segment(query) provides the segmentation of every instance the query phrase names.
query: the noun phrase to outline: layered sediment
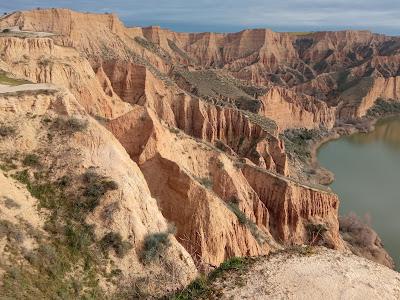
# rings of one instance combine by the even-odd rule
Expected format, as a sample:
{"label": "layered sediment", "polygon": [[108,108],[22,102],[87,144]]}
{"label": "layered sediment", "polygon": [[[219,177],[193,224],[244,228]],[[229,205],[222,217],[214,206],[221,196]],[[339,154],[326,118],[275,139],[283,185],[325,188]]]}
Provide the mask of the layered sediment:
{"label": "layered sediment", "polygon": [[[399,101],[399,39],[363,31],[301,33],[276,33],[266,29],[246,30],[236,33],[178,33],[158,27],[126,28],[115,15],[79,13],[63,9],[16,12],[0,19],[0,29],[15,26],[32,33],[28,38],[15,31],[0,34],[0,85],[16,84],[19,88],[12,93],[0,89],[0,101],[2,118],[0,146],[3,164],[7,167],[0,176],[24,171],[20,161],[13,172],[7,159],[16,148],[24,156],[38,149],[51,149],[48,155],[39,156],[46,162],[28,170],[32,179],[42,166],[53,183],[69,173],[76,179],[91,167],[116,181],[117,186],[110,183],[81,221],[94,228],[93,242],[104,238],[111,229],[114,234],[106,238],[112,259],[104,265],[116,265],[118,280],[107,280],[103,273],[96,273],[102,288],[111,295],[125,284],[143,287],[163,276],[167,290],[152,289],[159,296],[185,285],[200,271],[209,271],[230,257],[261,255],[295,245],[321,245],[342,251],[348,248],[340,236],[338,218],[339,198],[327,188],[299,181],[302,164],[294,164],[294,158],[304,161],[305,149],[285,146],[285,132],[295,129],[306,130],[298,141],[308,140],[307,133],[322,130],[329,131],[337,124],[363,117],[378,98]],[[147,247],[155,251],[156,263],[142,259]],[[40,195],[32,191],[25,180],[25,193],[32,192],[28,202],[40,201]],[[44,216],[35,226],[50,236],[55,233],[43,225]],[[119,255],[124,241],[131,245],[122,259]],[[55,132],[61,123],[72,127]],[[8,180],[4,186],[21,184]],[[83,129],[77,120],[87,120]],[[79,199],[87,199],[90,190]],[[17,85],[27,81],[32,85]],[[35,35],[38,31],[49,34]]]}

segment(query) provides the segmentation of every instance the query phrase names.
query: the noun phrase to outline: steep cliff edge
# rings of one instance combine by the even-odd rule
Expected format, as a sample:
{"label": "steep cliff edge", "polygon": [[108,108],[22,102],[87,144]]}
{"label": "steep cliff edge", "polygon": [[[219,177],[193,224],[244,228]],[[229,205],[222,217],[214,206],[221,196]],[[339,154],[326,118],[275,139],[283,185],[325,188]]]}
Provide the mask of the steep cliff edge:
{"label": "steep cliff edge", "polygon": [[[33,33],[28,37],[12,33],[0,33],[0,136],[1,168],[0,181],[20,205],[25,194],[31,215],[16,219],[12,212],[6,222],[31,224],[21,229],[30,246],[31,256],[27,256],[23,247],[11,254],[10,245],[19,239],[17,234],[0,230],[1,244],[8,258],[0,262],[0,275],[6,283],[5,293],[34,291],[36,298],[51,297],[54,290],[45,290],[52,268],[56,268],[55,290],[60,285],[66,296],[83,296],[89,293],[125,298],[163,296],[189,283],[199,271],[209,272],[228,259],[237,256],[259,256],[297,245],[319,245],[344,251],[349,247],[340,236],[338,220],[339,198],[325,187],[296,180],[303,165],[292,167],[292,157],[305,149],[285,146],[287,130],[298,128],[306,140],[308,132],[329,132],[337,122],[363,116],[379,97],[398,100],[398,38],[357,31],[312,33],[303,35],[276,33],[266,29],[248,30],[232,34],[203,33],[199,34],[177,33],[157,27],[126,28],[115,15],[80,13],[62,9],[15,12],[0,20],[0,27],[18,26]],[[67,270],[57,268],[66,261],[44,262],[34,260],[46,251],[67,254]],[[23,276],[30,277],[27,289],[12,281],[14,261],[23,263]],[[44,283],[31,278],[44,269]],[[88,285],[74,288],[73,276]],[[33,226],[39,233],[35,237],[27,230]],[[37,31],[51,33],[44,36],[34,36]],[[13,205],[7,200],[0,200],[0,205]],[[72,272],[71,262],[77,265],[76,272]],[[23,192],[16,196],[16,186]]]}
{"label": "steep cliff edge", "polygon": [[188,296],[194,299],[284,299],[356,299],[360,298],[371,299],[375,298],[393,300],[400,298],[400,274],[385,267],[354,255],[346,253],[339,253],[331,250],[298,248],[261,258],[245,260],[232,260],[224,266],[199,288],[196,289],[196,285],[192,285],[189,289],[177,294],[176,298]]}

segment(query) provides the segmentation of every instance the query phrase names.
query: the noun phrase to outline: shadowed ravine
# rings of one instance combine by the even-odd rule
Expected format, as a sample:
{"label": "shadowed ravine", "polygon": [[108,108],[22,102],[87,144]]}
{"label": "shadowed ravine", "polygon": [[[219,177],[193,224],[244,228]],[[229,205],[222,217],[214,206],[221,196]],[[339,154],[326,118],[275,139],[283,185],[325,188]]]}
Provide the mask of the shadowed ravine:
{"label": "shadowed ravine", "polygon": [[368,214],[371,218],[372,226],[382,238],[386,249],[395,261],[397,270],[399,270],[400,262],[400,241],[399,236],[400,220],[399,216],[400,208],[399,183],[400,161],[400,117],[393,117],[377,123],[375,131],[365,134],[357,134],[327,143],[319,149],[318,158],[320,163],[335,174],[335,180],[331,187],[340,196],[341,202],[340,211],[342,215],[353,212],[360,216]]}

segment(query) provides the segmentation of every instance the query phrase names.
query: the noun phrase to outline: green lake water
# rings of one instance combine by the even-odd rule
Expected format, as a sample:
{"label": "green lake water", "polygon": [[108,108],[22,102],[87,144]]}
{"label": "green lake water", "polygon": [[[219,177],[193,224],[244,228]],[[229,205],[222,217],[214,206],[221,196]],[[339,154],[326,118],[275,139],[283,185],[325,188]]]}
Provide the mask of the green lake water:
{"label": "green lake water", "polygon": [[392,117],[378,122],[374,131],[365,134],[359,133],[326,143],[318,150],[318,159],[320,164],[335,174],[335,180],[330,187],[339,195],[341,201],[340,208],[341,215],[353,212],[360,216],[369,215],[372,227],[377,231],[383,241],[385,248],[394,259],[398,270],[400,269],[400,117]]}

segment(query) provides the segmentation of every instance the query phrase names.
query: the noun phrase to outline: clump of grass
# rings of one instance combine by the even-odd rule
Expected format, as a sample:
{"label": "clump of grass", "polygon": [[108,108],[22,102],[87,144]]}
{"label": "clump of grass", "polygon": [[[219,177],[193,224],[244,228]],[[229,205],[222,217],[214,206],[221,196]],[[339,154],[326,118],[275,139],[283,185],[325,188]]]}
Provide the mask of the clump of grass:
{"label": "clump of grass", "polygon": [[103,252],[103,253],[107,253],[110,249],[114,249],[115,252],[118,257],[123,258],[132,247],[132,245],[128,242],[123,240],[120,234],[118,233],[113,232],[109,232],[102,238],[100,242],[100,246]]}
{"label": "clump of grass", "polygon": [[212,291],[212,284],[216,279],[220,277],[225,273],[231,271],[238,271],[242,270],[247,266],[247,262],[245,258],[237,257],[232,257],[224,262],[207,276],[201,276],[195,280],[186,288],[184,290],[174,294],[170,299],[175,300],[183,300],[202,299],[206,299],[210,298]]}
{"label": "clump of grass", "polygon": [[[94,233],[93,226],[85,222],[86,217],[90,210],[85,206],[78,205],[85,202],[93,196],[98,200],[106,191],[117,188],[117,184],[97,174],[91,168],[89,174],[84,173],[83,188],[78,188],[73,193],[67,192],[66,187],[72,182],[72,178],[64,176],[53,182],[49,182],[46,176],[31,176],[26,168],[12,176],[23,183],[34,197],[38,199],[40,208],[46,208],[49,212],[44,228],[48,233],[48,237],[44,238],[38,243],[41,247],[26,254],[25,257],[30,264],[30,267],[25,266],[16,270],[12,268],[6,268],[6,273],[4,277],[4,284],[0,292],[0,298],[4,297],[8,299],[25,298],[19,294],[34,291],[32,295],[33,299],[102,299],[102,293],[98,283],[98,274],[100,274],[100,262],[104,257],[103,250],[106,243],[116,251],[117,255],[123,256],[128,248],[127,243],[118,238],[118,235],[107,235],[101,241],[97,241]],[[84,195],[89,185],[99,182],[103,183],[99,187],[102,193]],[[75,272],[78,269],[82,271]]]}
{"label": "clump of grass", "polygon": [[[282,250],[283,252],[299,254],[303,256],[308,256],[312,255],[316,253],[316,249],[311,245],[295,245]],[[280,251],[276,252],[279,253],[279,252]]]}
{"label": "clump of grass", "polygon": [[24,184],[26,184],[30,183],[29,177],[30,177],[27,169],[20,171],[12,175],[13,178],[20,182]]}
{"label": "clump of grass", "polygon": [[263,244],[266,242],[266,238],[265,234],[261,231],[259,229],[255,223],[246,216],[244,212],[240,209],[238,205],[239,201],[236,197],[232,197],[228,203],[227,204],[228,208],[235,214],[238,219],[239,223],[242,225],[247,226],[250,231],[259,244]]}
{"label": "clump of grass", "polygon": [[83,180],[85,184],[85,188],[83,194],[85,197],[84,201],[80,202],[79,205],[90,212],[94,210],[94,209],[99,203],[100,199],[107,191],[114,190],[118,189],[118,184],[114,181],[106,178],[96,173],[93,169],[89,169],[89,170],[85,172],[83,176]]}
{"label": "clump of grass", "polygon": [[17,225],[10,222],[6,220],[0,220],[0,239],[6,237],[8,241],[12,241],[20,243],[23,241],[24,237],[23,233]]}
{"label": "clump of grass", "polygon": [[213,182],[211,178],[206,177],[202,177],[200,178],[196,178],[199,182],[202,185],[208,189],[212,189],[213,187]]}
{"label": "clump of grass", "polygon": [[4,205],[9,209],[17,209],[21,207],[21,205],[20,205],[12,199],[8,197],[4,197]]}
{"label": "clump of grass", "polygon": [[11,86],[15,86],[23,84],[29,83],[31,83],[25,80],[13,78],[11,77],[5,72],[1,70],[0,71],[0,84],[10,85]]}
{"label": "clump of grass", "polygon": [[148,262],[153,261],[166,249],[170,246],[169,234],[171,234],[167,231],[165,232],[155,233],[147,235],[144,240],[144,244],[142,252],[141,258],[143,262]]}
{"label": "clump of grass", "polygon": [[310,241],[310,245],[315,245],[318,241],[323,240],[324,234],[324,233],[328,231],[328,227],[324,224],[316,224],[310,223],[306,225],[306,229],[308,233]]}
{"label": "clump of grass", "polygon": [[27,154],[24,158],[22,162],[24,166],[38,166],[40,164],[39,157],[38,155],[31,153],[33,154]]}
{"label": "clump of grass", "polygon": [[0,127],[0,137],[5,138],[3,137],[8,137],[15,136],[16,132],[16,128],[13,126],[12,126],[1,124]]}
{"label": "clump of grass", "polygon": [[179,134],[180,132],[180,130],[178,128],[174,127],[168,127],[169,131],[174,134]]}
{"label": "clump of grass", "polygon": [[63,130],[67,133],[71,134],[77,132],[81,132],[87,129],[88,125],[88,121],[83,119],[80,119],[76,117],[71,117],[66,119],[61,117],[58,117],[55,121],[55,127],[59,129],[59,130]]}
{"label": "clump of grass", "polygon": [[244,212],[241,211],[237,203],[232,202],[228,202],[228,208],[235,214],[238,219],[240,224],[245,225],[248,223],[248,219],[244,213]]}

